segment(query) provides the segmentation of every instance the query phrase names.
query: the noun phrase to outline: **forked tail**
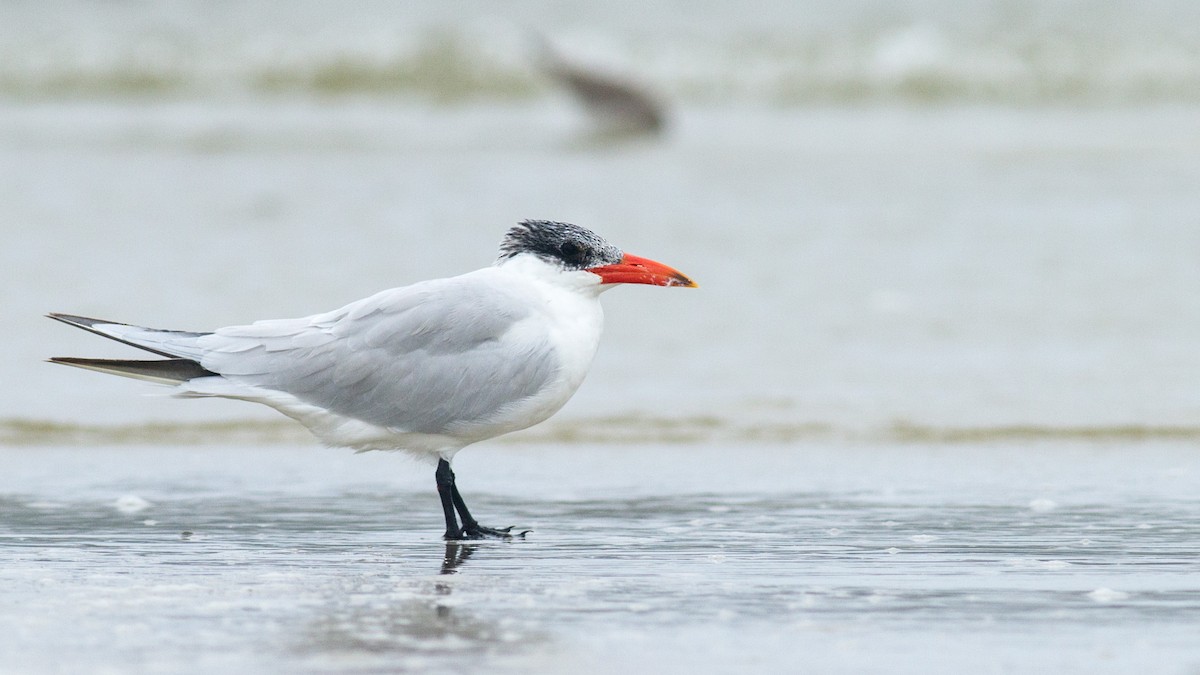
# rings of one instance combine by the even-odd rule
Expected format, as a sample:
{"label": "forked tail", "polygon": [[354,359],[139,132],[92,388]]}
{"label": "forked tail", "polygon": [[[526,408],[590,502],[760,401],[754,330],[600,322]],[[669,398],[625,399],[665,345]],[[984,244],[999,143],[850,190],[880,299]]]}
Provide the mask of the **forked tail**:
{"label": "forked tail", "polygon": [[147,360],[62,357],[50,358],[50,362],[167,385],[175,385],[197,378],[218,375],[202,367],[197,359],[203,352],[195,344],[196,339],[207,334],[197,332],[154,329],[66,314],[51,313],[48,317],[97,334],[168,358]]}

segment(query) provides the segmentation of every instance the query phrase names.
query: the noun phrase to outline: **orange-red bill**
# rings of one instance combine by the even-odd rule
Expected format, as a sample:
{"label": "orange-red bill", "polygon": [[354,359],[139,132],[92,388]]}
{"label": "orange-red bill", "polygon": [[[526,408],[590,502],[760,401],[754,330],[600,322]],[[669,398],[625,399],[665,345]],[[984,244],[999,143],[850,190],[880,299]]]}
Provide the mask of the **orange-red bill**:
{"label": "orange-red bill", "polygon": [[625,253],[620,263],[592,268],[587,270],[601,277],[603,284],[632,283],[665,286],[698,287],[696,283],[680,272],[660,262]]}

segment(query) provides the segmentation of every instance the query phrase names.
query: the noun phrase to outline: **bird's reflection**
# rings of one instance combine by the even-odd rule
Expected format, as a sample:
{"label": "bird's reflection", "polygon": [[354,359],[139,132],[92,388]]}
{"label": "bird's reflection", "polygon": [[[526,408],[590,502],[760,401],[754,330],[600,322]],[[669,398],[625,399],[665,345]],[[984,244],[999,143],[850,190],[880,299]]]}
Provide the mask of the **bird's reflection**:
{"label": "bird's reflection", "polygon": [[[458,568],[474,554],[476,547],[472,545],[464,544],[460,542],[447,542],[445,546],[444,558],[439,573],[444,576],[458,573]],[[450,618],[452,613],[451,607],[439,602],[434,604],[435,613],[439,620],[446,620]],[[441,596],[449,596],[452,592],[452,586],[447,583],[434,583],[434,592]]]}
{"label": "bird's reflection", "polygon": [[465,544],[461,542],[447,542],[445,545],[445,551],[443,560],[439,574],[445,575],[456,574],[459,567],[469,559],[474,553],[477,547],[471,544]]}
{"label": "bird's reflection", "polygon": [[[473,658],[481,652],[514,652],[547,639],[538,632],[520,630],[488,616],[479,616],[474,610],[475,602],[460,602],[486,597],[469,578],[449,579],[481,548],[490,547],[492,555],[500,550],[496,543],[445,542],[438,574],[432,578],[409,567],[408,555],[397,559],[397,568],[381,570],[378,574],[353,575],[341,582],[298,639],[299,648],[308,653],[335,655],[351,655],[369,664],[379,664],[379,668],[364,668],[373,672],[424,672],[429,669],[429,659]],[[439,550],[422,543],[421,550],[427,556],[419,566],[432,565]],[[465,594],[465,598],[453,598],[457,594]]]}

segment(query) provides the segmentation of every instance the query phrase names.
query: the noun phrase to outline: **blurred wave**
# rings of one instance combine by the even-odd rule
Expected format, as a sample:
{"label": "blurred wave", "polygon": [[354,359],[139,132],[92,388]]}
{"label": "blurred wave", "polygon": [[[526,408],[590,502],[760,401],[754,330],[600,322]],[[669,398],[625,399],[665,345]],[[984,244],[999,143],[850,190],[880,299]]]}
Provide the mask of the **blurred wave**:
{"label": "blurred wave", "polygon": [[[497,440],[502,443],[567,445],[576,444],[675,444],[703,443],[778,444],[810,440],[951,444],[970,444],[995,442],[1086,441],[1091,442],[1200,441],[1200,426],[1176,425],[1109,425],[1087,426],[1009,425],[965,427],[926,425],[901,420],[878,428],[853,428],[822,422],[742,421],[706,416],[667,418],[630,415],[554,421]],[[214,422],[161,422],[109,425],[84,424],[26,419],[0,419],[0,446],[140,445],[151,444],[176,445],[241,445],[312,444],[316,441],[300,426],[288,420],[233,420]]]}
{"label": "blurred wave", "polygon": [[[1200,7],[1181,0],[1106,3],[1098,6],[1064,0],[1038,3],[998,0],[965,3],[932,0],[894,3],[887,7],[852,2],[837,8],[810,2],[770,4],[756,15],[747,9],[711,8],[688,24],[665,7],[657,7],[637,28],[628,27],[620,2],[577,24],[540,27],[574,59],[631,73],[673,99],[695,101],[751,100],[781,105],[882,100],[1057,102],[1094,101],[1200,101],[1200,42],[1188,26],[1200,25]],[[0,98],[40,98],[259,95],[414,95],[445,102],[479,99],[528,99],[552,95],[517,17],[487,22],[452,19],[427,9],[393,6],[356,7],[252,3],[246,6],[181,2],[166,4],[65,2],[47,8],[37,3],[7,3],[0,10]],[[531,17],[558,16],[532,5],[523,8]]]}

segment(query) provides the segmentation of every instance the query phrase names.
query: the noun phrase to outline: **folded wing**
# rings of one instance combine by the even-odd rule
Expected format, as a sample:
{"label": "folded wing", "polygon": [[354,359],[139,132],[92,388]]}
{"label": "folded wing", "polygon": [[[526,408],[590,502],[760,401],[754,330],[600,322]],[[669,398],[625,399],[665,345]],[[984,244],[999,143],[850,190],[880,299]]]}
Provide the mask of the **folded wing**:
{"label": "folded wing", "polygon": [[196,339],[201,367],[243,386],[285,392],[301,401],[342,415],[400,431],[435,434],[452,433],[502,414],[508,407],[536,394],[552,380],[559,363],[546,335],[530,328],[531,309],[511,296],[462,276],[386,291],[333,312],[302,319],[268,321],[222,329]]}

